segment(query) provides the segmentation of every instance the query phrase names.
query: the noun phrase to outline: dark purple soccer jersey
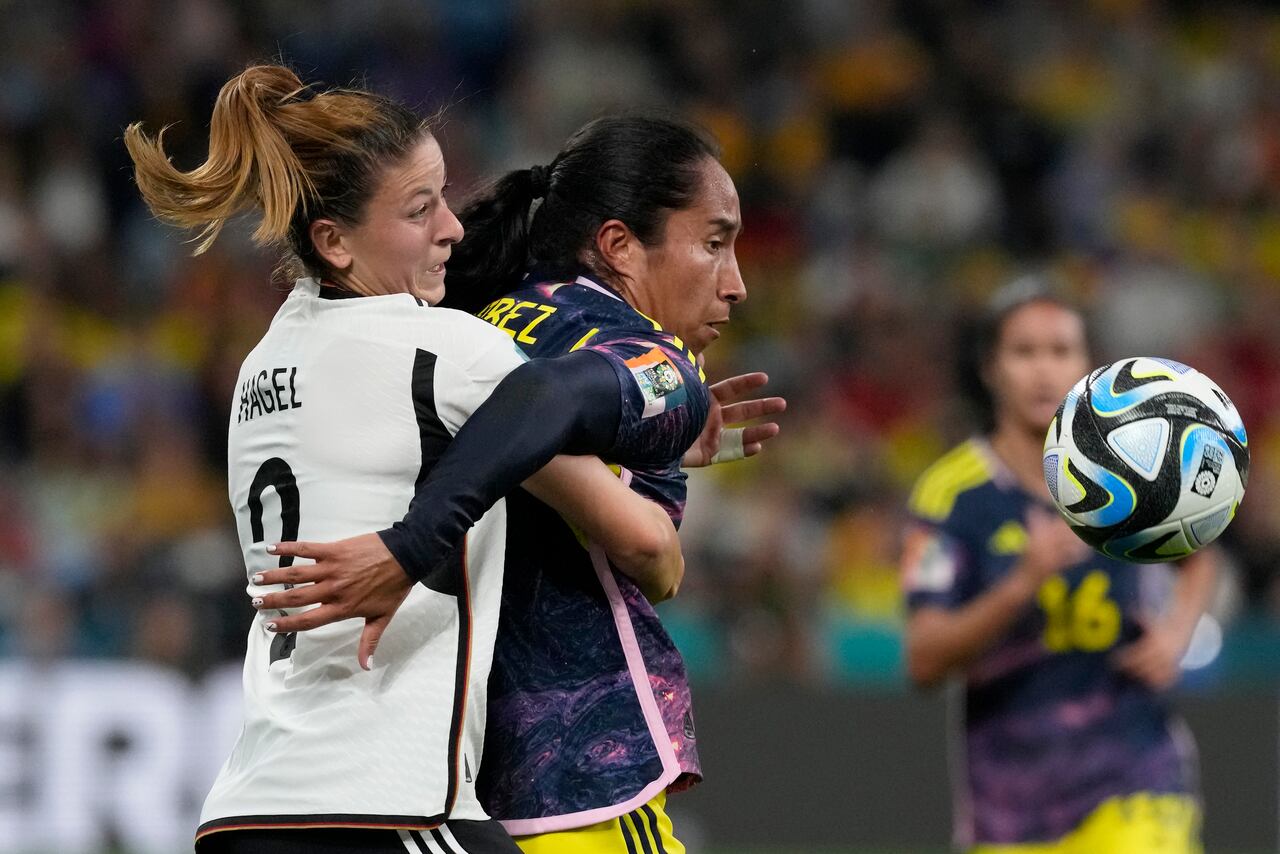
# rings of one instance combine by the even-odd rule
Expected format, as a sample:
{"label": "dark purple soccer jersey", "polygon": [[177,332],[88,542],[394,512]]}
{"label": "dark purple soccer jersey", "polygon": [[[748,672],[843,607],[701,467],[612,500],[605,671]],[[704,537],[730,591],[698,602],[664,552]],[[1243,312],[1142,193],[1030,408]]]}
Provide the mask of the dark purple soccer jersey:
{"label": "dark purple soccer jersey", "polygon": [[[1194,747],[1185,728],[1155,692],[1116,669],[1109,660],[1115,649],[1141,635],[1139,617],[1150,617],[1158,607],[1148,583],[1169,568],[1126,564],[1091,551],[1087,560],[1048,580],[1015,626],[972,665],[965,681],[962,766],[957,768],[956,831],[958,844],[1014,844],[1053,840],[1066,835],[1106,798],[1139,792],[1186,793],[1194,788]],[[1001,580],[1016,564],[1026,536],[1022,519],[1037,501],[1017,485],[983,440],[973,439],[952,450],[919,479],[909,505],[915,521],[907,536],[903,570],[908,607],[959,608]]]}
{"label": "dark purple soccer jersey", "polygon": [[[700,778],[689,689],[682,659],[649,602],[628,578],[610,568],[599,548],[587,543],[552,510],[522,491],[508,497],[509,527],[503,601],[490,684],[485,751],[478,782],[481,803],[516,836],[579,827],[629,812],[667,788],[688,785]],[[533,282],[489,305],[478,316],[510,334],[530,358],[557,356],[579,349],[595,350],[611,363],[622,386],[622,417],[616,446],[606,456],[634,490],[664,507],[678,525],[683,512],[687,488],[679,460],[704,427],[710,394],[687,347],[600,283],[581,276],[576,281]]]}

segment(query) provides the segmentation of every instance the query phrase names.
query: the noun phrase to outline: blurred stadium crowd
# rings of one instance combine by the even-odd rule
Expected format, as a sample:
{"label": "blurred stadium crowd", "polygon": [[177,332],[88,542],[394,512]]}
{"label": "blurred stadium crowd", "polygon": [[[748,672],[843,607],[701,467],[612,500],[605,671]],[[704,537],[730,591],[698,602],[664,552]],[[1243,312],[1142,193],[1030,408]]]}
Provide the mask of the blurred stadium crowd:
{"label": "blurred stadium crowd", "polygon": [[199,162],[212,98],[223,81],[252,60],[285,58],[306,78],[337,85],[356,79],[429,111],[445,106],[441,135],[457,195],[487,174],[549,160],[572,129],[603,110],[660,105],[693,115],[717,134],[742,196],[746,229],[738,250],[751,297],[708,358],[713,377],[763,368],[790,403],[782,435],[760,459],[691,476],[687,586],[665,612],[695,671],[720,678],[764,674],[897,685],[902,614],[895,567],[903,497],[917,473],[978,424],[955,369],[962,327],[994,289],[1026,270],[1047,271],[1093,310],[1099,360],[1137,353],[1180,357],[1215,377],[1243,411],[1255,458],[1247,500],[1225,543],[1232,568],[1216,607],[1228,641],[1208,680],[1248,679],[1280,645],[1280,494],[1280,181],[1280,13],[1253,6],[1104,0],[1067,4],[846,0],[383,0],[358,4],[333,0],[9,0],[0,32],[0,653],[30,658],[137,657],[196,673],[241,656],[250,607],[224,483],[226,418],[237,368],[284,294],[273,257],[251,247],[241,227],[202,257],[148,217],[133,188],[120,132],[127,122],[174,123],[165,140],[181,165]]}

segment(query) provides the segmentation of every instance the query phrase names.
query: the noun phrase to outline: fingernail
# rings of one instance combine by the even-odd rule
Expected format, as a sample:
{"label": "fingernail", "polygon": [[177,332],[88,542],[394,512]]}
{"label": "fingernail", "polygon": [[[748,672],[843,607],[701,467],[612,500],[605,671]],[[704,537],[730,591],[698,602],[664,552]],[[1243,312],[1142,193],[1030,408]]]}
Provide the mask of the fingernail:
{"label": "fingernail", "polygon": [[367,663],[365,669],[370,672],[373,668],[373,659],[371,655],[367,660]]}
{"label": "fingernail", "polygon": [[274,622],[268,622],[265,626],[268,632],[275,633],[277,630],[277,624]]}
{"label": "fingernail", "polygon": [[256,574],[251,577],[251,582],[256,585],[260,585],[263,584],[263,578],[262,574]]}
{"label": "fingernail", "polygon": [[278,549],[278,544],[271,544],[266,547],[266,551],[271,554],[277,553]]}
{"label": "fingernail", "polygon": [[254,597],[251,601],[252,606],[257,609],[261,608],[263,604],[263,597]]}

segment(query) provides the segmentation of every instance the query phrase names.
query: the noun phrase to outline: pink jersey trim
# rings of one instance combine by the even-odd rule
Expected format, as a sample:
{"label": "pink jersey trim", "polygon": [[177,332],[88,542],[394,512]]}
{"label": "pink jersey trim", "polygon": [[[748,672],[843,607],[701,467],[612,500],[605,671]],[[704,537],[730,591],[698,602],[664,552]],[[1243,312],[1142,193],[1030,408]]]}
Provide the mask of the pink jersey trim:
{"label": "pink jersey trim", "polygon": [[[593,543],[589,550],[594,568],[609,600],[632,681],[655,747],[662,761],[663,773],[634,796],[623,803],[569,814],[531,819],[502,820],[501,825],[514,837],[575,829],[621,816],[641,807],[666,789],[681,773],[679,762],[657,705],[627,607],[602,548]],[[632,471],[621,467],[620,478],[626,486],[632,481]]]}

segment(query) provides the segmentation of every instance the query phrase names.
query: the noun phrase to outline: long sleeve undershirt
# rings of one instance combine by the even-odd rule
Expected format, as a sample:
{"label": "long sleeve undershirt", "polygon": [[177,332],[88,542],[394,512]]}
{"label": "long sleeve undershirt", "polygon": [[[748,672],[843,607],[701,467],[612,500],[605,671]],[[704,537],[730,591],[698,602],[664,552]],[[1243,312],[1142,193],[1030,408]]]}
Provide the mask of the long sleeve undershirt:
{"label": "long sleeve undershirt", "polygon": [[522,483],[560,453],[605,455],[615,445],[623,411],[619,378],[606,359],[587,349],[551,359],[536,359],[514,369],[465,423],[444,453],[420,485],[404,519],[378,534],[411,579],[419,580],[460,544],[467,531],[495,502]]}

